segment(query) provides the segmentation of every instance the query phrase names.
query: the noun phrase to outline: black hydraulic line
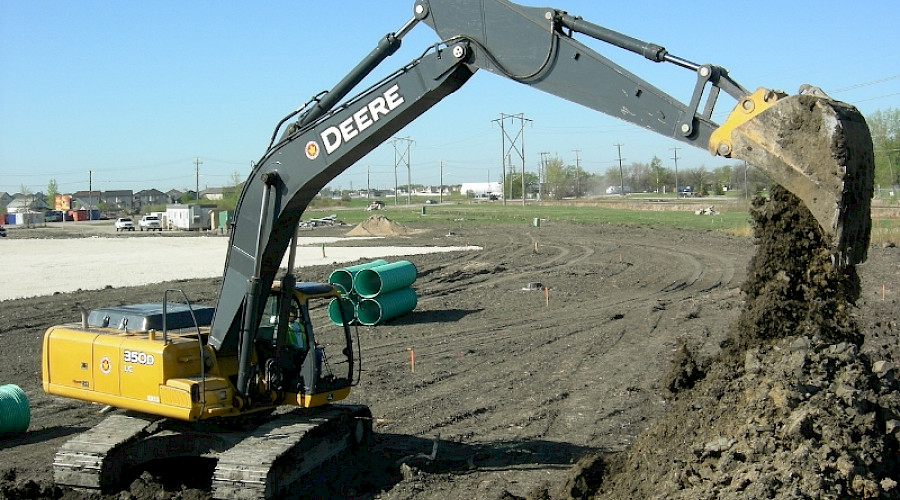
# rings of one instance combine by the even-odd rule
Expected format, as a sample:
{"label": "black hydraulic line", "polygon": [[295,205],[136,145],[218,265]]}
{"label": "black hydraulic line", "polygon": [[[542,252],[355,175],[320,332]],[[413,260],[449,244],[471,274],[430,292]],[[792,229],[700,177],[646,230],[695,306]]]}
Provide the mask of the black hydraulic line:
{"label": "black hydraulic line", "polygon": [[[243,321],[241,327],[237,389],[241,396],[249,399],[251,376],[250,362],[253,342],[257,331],[257,315],[261,294],[261,262],[258,258],[254,264],[254,271],[247,283]],[[264,243],[263,235],[267,227],[267,219],[270,196],[273,185],[278,181],[278,175],[274,173],[265,173],[260,175],[260,179],[263,184],[263,194],[257,235],[257,254]]]}
{"label": "black hydraulic line", "polygon": [[656,44],[643,41],[584,20],[579,17],[575,17],[564,13],[558,17],[561,25],[574,31],[585,34],[594,38],[641,55],[650,60],[656,62],[664,62],[668,53],[665,47]]}
{"label": "black hydraulic line", "polygon": [[390,33],[384,36],[373,50],[360,62],[307,112],[299,120],[300,126],[308,125],[329,111],[382,62],[398,50],[401,45],[401,37],[410,30],[417,21],[414,17],[396,33]]}
{"label": "black hydraulic line", "polygon": [[309,124],[327,112],[344,97],[363,79],[386,58],[393,54],[401,46],[401,40],[391,33],[381,39],[375,49],[371,52],[339,82],[299,120],[301,126]]}
{"label": "black hydraulic line", "polygon": [[703,70],[704,66],[668,53],[666,48],[657,44],[643,41],[570,15],[563,13],[558,18],[559,24],[571,30],[611,44],[615,46],[641,55],[654,62],[668,62],[698,73],[709,81],[737,99],[749,94],[743,87],[728,76],[727,70],[718,66],[706,65],[707,70]]}

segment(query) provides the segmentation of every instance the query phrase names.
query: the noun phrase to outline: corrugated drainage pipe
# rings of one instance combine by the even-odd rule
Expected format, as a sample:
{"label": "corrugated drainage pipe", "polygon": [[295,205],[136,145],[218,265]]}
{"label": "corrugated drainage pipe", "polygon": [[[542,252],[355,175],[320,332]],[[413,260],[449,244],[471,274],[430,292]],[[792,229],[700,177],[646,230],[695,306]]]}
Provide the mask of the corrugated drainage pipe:
{"label": "corrugated drainage pipe", "polygon": [[339,326],[343,325],[341,313],[339,307],[343,306],[344,310],[344,317],[348,322],[348,324],[354,324],[357,320],[355,313],[356,309],[356,302],[351,295],[350,297],[345,297],[335,298],[330,301],[328,308],[328,313],[329,317],[334,324]]}
{"label": "corrugated drainage pipe", "polygon": [[30,423],[30,409],[27,397],[20,387],[12,384],[0,386],[0,435],[9,434],[23,433],[27,430]]}
{"label": "corrugated drainage pipe", "polygon": [[348,294],[354,291],[354,278],[359,271],[382,265],[388,264],[388,260],[378,259],[371,262],[346,267],[334,270],[329,277],[329,283],[335,285],[343,294]]}
{"label": "corrugated drainage pipe", "polygon": [[375,325],[392,318],[413,310],[417,304],[417,293],[411,288],[407,287],[372,298],[365,298],[359,301],[356,312],[357,320],[362,324],[368,326]]}
{"label": "corrugated drainage pipe", "polygon": [[417,270],[414,264],[405,260],[362,270],[357,273],[354,279],[354,285],[356,292],[363,298],[371,298],[410,286],[415,282],[417,275]]}

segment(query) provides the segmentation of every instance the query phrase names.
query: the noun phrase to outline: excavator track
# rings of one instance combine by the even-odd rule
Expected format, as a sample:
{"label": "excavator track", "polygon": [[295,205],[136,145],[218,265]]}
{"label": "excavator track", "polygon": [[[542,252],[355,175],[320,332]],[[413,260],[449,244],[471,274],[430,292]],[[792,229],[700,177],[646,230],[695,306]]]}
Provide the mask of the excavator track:
{"label": "excavator track", "polygon": [[372,417],[368,407],[349,405],[331,405],[271,415],[265,422],[243,431],[227,430],[205,423],[194,424],[149,416],[125,414],[111,415],[91,429],[67,441],[54,456],[54,482],[82,491],[108,493],[114,490],[129,471],[150,461],[178,457],[204,457],[218,460],[212,476],[212,497],[218,499],[268,499],[282,497],[310,472],[349,449],[362,445],[371,433]]}
{"label": "excavator track", "polygon": [[126,415],[111,415],[89,430],[67,441],[57,452],[54,457],[53,466],[55,483],[83,490],[106,490],[115,485],[125,467],[129,464],[130,460],[124,460],[121,452],[135,445],[140,439],[148,434],[158,418],[150,417],[137,417]]}
{"label": "excavator track", "polygon": [[218,499],[265,499],[282,497],[303,477],[348,449],[362,444],[371,431],[372,414],[366,406],[333,405],[283,414],[261,425],[238,444],[219,455],[212,482],[212,497]]}

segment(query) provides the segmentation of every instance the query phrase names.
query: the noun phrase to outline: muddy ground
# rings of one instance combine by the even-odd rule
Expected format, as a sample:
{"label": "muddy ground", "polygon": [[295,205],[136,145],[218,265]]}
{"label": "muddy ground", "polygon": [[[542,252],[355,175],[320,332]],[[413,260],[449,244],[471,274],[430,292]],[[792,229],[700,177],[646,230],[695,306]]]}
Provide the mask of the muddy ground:
{"label": "muddy ground", "polygon": [[[484,251],[409,257],[418,269],[418,307],[409,314],[375,327],[360,327],[363,375],[349,402],[370,405],[377,431],[368,449],[329,466],[299,494],[313,498],[447,499],[667,498],[897,498],[897,390],[900,248],[871,247],[867,264],[859,267],[859,300],[846,314],[862,335],[862,345],[826,341],[812,329],[801,329],[737,352],[731,326],[741,322],[749,264],[756,248],[752,239],[713,232],[580,224],[544,219],[540,225],[476,226],[460,221],[414,225],[428,232],[385,239],[385,244],[480,245]],[[53,452],[69,438],[99,422],[98,406],[44,395],[40,386],[40,340],[47,326],[76,319],[75,302],[94,307],[160,300],[164,288],[180,287],[196,302],[213,303],[219,280],[209,279],[0,302],[0,382],[20,385],[31,399],[32,419],[27,435],[0,438],[0,498],[81,498],[81,494],[51,486]],[[128,477],[116,499],[209,498],[204,464],[165,463]],[[301,280],[325,280],[333,268],[305,268]],[[345,233],[347,228],[323,228],[321,232]],[[410,349],[415,353],[415,371],[409,364]]]}

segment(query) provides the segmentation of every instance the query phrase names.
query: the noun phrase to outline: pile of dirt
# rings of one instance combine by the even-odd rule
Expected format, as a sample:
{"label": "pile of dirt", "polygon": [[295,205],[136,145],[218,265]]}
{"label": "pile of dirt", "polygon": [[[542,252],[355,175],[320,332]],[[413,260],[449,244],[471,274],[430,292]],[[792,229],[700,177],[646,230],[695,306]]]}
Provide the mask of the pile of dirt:
{"label": "pile of dirt", "polygon": [[604,479],[595,498],[682,498],[686,499],[805,498],[900,498],[897,437],[900,430],[900,400],[897,368],[882,361],[871,363],[853,343],[829,344],[816,337],[796,336],[747,350],[743,359],[734,358],[713,363],[705,378],[688,392],[673,399],[666,415],[633,445],[623,457],[614,457],[601,466],[613,471]]}
{"label": "pile of dirt", "polygon": [[759,249],[749,265],[745,307],[721,354],[697,376],[697,364],[689,354],[682,354],[667,386],[672,392],[667,413],[626,452],[594,461],[581,475],[605,473],[593,498],[705,498],[728,499],[759,498],[900,498],[897,478],[900,473],[900,370],[891,363],[861,354],[861,334],[849,315],[850,306],[859,294],[859,282],[854,269],[837,269],[831,265],[830,251],[805,206],[787,191],[775,189],[769,201],[756,201],[753,210]]}
{"label": "pile of dirt", "polygon": [[398,236],[410,234],[414,231],[381,215],[373,215],[346,233],[347,236],[379,236],[383,237]]}

